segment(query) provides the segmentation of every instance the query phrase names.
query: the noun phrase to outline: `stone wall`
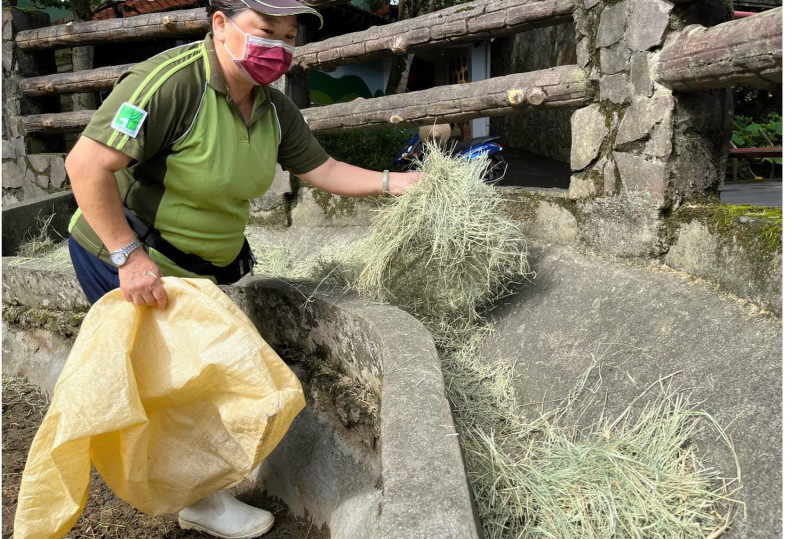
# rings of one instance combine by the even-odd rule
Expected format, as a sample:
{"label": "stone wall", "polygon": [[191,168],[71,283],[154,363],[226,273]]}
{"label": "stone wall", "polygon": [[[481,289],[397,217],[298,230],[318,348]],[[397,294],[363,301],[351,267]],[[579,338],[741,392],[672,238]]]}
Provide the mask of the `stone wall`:
{"label": "stone wall", "polygon": [[68,187],[64,164],[64,152],[52,152],[53,145],[58,146],[64,141],[34,137],[24,137],[20,116],[42,112],[56,104],[51,110],[57,110],[58,98],[24,98],[19,94],[18,84],[19,78],[51,73],[56,71],[55,58],[52,51],[25,53],[16,48],[13,39],[18,31],[46,26],[50,23],[48,14],[41,12],[28,12],[13,7],[2,9],[2,83],[3,91],[2,148],[2,201],[4,205],[43,197]]}
{"label": "stone wall", "polygon": [[[575,35],[573,22],[554,26],[536,29],[495,40],[492,44],[491,55],[492,59],[491,72],[493,77],[542,69],[563,65],[575,64]],[[570,117],[573,111],[569,109],[534,110],[523,114],[490,118],[490,134],[502,136],[505,144],[512,148],[523,149],[537,155],[569,163],[570,139]]]}
{"label": "stone wall", "polygon": [[582,217],[582,227],[594,233],[584,236],[593,248],[620,256],[657,256],[663,253],[663,216],[686,200],[704,193],[716,193],[722,179],[732,123],[732,103],[729,89],[680,95],[654,81],[653,70],[665,41],[691,24],[714,25],[731,19],[730,3],[720,0],[676,5],[664,0],[583,0],[575,11],[578,65],[586,70],[591,80],[592,104],[575,112],[572,119],[571,167],[573,171],[570,188],[570,197],[581,202],[578,206]]}

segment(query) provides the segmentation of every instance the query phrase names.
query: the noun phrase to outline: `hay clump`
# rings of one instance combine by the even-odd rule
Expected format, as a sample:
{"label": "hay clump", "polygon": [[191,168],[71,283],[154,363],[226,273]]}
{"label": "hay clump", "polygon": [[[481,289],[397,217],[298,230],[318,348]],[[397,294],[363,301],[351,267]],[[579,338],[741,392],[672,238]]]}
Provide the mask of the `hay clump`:
{"label": "hay clump", "polygon": [[267,244],[253,242],[251,245],[251,250],[258,263],[254,267],[254,273],[272,276],[290,278],[293,271],[293,264],[290,249],[282,242]]}
{"label": "hay clump", "polygon": [[39,247],[28,247],[22,246],[19,253],[26,253],[13,258],[9,263],[10,266],[50,269],[54,270],[59,269],[68,269],[72,267],[72,264],[67,241],[56,243],[48,238],[49,244],[46,249],[41,247],[44,243],[38,243]]}
{"label": "hay clump", "polygon": [[310,255],[299,259],[283,241],[266,244],[259,242],[251,242],[251,249],[258,262],[254,269],[255,273],[285,279],[315,281],[348,289],[354,288],[355,282],[363,267],[363,251],[358,247],[358,242],[348,241],[334,241],[325,245]]}
{"label": "hay clump", "polygon": [[481,319],[481,311],[493,301],[509,293],[509,287],[529,273],[526,242],[517,225],[503,214],[501,207],[502,199],[492,186],[483,180],[490,165],[487,157],[471,160],[451,157],[434,145],[427,145],[424,160],[418,163],[424,178],[380,211],[373,223],[371,233],[360,246],[364,256],[364,268],[356,282],[356,288],[366,296],[395,305],[414,314],[437,334],[469,328]]}
{"label": "hay clump", "polygon": [[10,262],[10,266],[42,267],[50,269],[62,269],[71,267],[71,262],[69,254],[67,241],[54,241],[50,232],[60,235],[52,229],[51,223],[56,215],[54,213],[43,217],[40,213],[37,217],[37,228],[28,231],[26,239],[17,249],[16,257]]}
{"label": "hay clump", "polygon": [[293,274],[294,278],[318,281],[348,289],[355,289],[356,282],[363,269],[366,252],[361,242],[336,241],[324,246],[314,254],[302,260],[295,264]]}

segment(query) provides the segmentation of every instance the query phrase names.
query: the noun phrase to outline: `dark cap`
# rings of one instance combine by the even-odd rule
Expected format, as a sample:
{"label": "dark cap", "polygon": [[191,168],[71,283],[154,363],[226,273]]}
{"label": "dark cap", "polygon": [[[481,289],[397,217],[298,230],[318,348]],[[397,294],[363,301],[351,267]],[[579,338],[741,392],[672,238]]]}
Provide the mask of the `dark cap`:
{"label": "dark cap", "polygon": [[306,18],[317,17],[319,24],[319,28],[322,28],[323,22],[322,16],[315,9],[296,0],[239,0],[248,8],[260,13],[273,16],[287,16],[291,15],[300,16],[308,16]]}

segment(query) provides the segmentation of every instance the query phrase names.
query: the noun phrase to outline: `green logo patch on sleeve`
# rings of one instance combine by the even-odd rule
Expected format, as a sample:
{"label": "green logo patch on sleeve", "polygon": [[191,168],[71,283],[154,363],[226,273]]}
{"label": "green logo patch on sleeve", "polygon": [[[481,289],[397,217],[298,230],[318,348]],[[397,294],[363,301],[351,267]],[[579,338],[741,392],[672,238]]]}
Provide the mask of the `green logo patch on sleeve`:
{"label": "green logo patch on sleeve", "polygon": [[136,138],[142,126],[147,115],[146,111],[127,102],[123,102],[111,123],[112,128],[133,138]]}

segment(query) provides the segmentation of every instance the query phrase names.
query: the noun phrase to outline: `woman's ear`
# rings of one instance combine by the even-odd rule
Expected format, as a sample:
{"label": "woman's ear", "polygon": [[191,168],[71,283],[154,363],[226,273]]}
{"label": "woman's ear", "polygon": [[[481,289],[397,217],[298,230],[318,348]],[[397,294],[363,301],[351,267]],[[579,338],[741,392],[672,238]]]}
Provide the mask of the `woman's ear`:
{"label": "woman's ear", "polygon": [[213,37],[219,41],[225,43],[225,31],[226,18],[224,14],[220,11],[216,11],[212,16],[212,29]]}

